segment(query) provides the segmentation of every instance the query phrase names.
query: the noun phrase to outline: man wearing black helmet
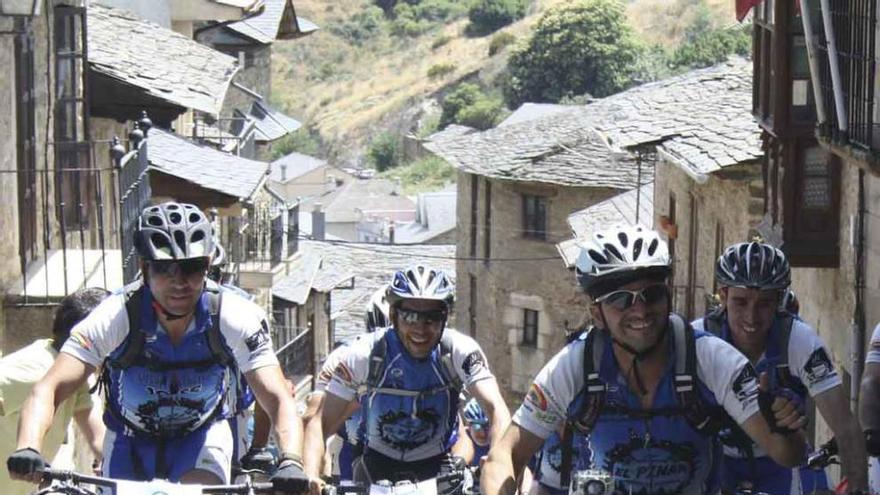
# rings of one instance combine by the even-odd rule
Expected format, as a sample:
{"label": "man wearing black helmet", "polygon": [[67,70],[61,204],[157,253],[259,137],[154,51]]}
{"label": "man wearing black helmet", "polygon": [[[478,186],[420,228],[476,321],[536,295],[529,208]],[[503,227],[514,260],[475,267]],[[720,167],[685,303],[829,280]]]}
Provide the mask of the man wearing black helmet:
{"label": "man wearing black helmet", "polygon": [[[844,472],[848,479],[850,491],[867,489],[865,447],[858,423],[850,411],[840,375],[836,372],[829,353],[821,339],[811,327],[788,311],[784,300],[791,280],[790,265],[781,250],[762,242],[747,242],[730,245],[716,261],[715,277],[720,287],[721,308],[692,323],[694,327],[716,334],[734,346],[746,356],[759,373],[768,373],[774,389],[779,393],[793,398],[802,407],[806,398],[811,397],[837,439]],[[725,454],[722,473],[722,486],[727,491],[733,491],[739,486],[747,485],[759,492],[797,494],[829,489],[825,473],[804,467],[792,469],[777,464],[758,446],[734,428],[722,434]]]}
{"label": "man wearing black helmet", "polygon": [[213,228],[203,212],[193,205],[170,202],[146,208],[141,215],[136,240],[143,278],[109,297],[75,328],[49,372],[33,389],[18,429],[18,449],[9,456],[7,465],[12,477],[38,482],[46,463],[39,451],[44,434],[54,415],[54,407],[85,381],[88,375],[100,366],[106,401],[104,419],[107,429],[104,446],[104,476],[130,480],[166,479],[174,482],[208,484],[228,483],[234,441],[228,419],[234,410],[231,394],[239,369],[270,416],[282,455],[273,482],[277,491],[294,494],[308,488],[301,461],[302,428],[269,339],[269,328],[263,311],[252,303],[205,281],[214,248]]}
{"label": "man wearing black helmet", "polygon": [[[723,340],[692,329],[681,317],[670,313],[671,302],[667,281],[671,268],[667,246],[656,233],[640,226],[617,226],[581,240],[576,269],[578,283],[593,299],[589,309],[595,325],[583,338],[572,341],[541,370],[501,441],[494,444],[482,473],[481,486],[486,494],[514,493],[514,477],[553,432],[562,430],[561,487],[582,481],[572,466],[592,468],[593,481],[609,479],[619,493],[700,495],[717,493],[718,446],[714,436],[726,412],[779,462],[794,466],[801,461],[805,448],[803,433],[774,434],[760,410],[765,410],[772,423],[798,430],[806,421],[784,398],[765,400],[766,391],[746,358]],[[579,435],[588,437],[575,460],[572,438]]]}

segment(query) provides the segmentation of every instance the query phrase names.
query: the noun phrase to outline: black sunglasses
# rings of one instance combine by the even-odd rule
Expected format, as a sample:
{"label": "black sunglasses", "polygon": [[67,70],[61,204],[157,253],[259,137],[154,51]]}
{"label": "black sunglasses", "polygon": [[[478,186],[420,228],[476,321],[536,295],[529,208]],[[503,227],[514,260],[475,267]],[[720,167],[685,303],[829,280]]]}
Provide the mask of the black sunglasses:
{"label": "black sunglasses", "polygon": [[168,260],[150,261],[148,264],[150,269],[157,275],[175,275],[179,273],[187,277],[197,274],[203,274],[207,272],[209,263],[208,258],[193,258],[195,259],[177,260]]}
{"label": "black sunglasses", "polygon": [[426,324],[430,324],[438,322],[445,322],[448,316],[446,311],[442,310],[424,311],[420,311],[398,308],[397,313],[400,319],[404,322],[411,325],[421,323]]}
{"label": "black sunglasses", "polygon": [[646,306],[655,304],[667,300],[669,295],[669,290],[666,284],[654,284],[637,291],[623,290],[615,291],[604,295],[594,300],[596,304],[605,303],[619,311],[625,310],[633,306],[638,298],[642,300]]}

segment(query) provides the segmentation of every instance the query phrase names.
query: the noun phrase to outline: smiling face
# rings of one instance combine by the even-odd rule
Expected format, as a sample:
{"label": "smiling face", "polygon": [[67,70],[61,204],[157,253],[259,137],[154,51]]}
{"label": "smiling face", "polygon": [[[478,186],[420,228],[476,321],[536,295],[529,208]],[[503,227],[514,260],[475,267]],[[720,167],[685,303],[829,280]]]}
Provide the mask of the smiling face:
{"label": "smiling face", "polygon": [[401,313],[411,312],[435,314],[440,311],[446,311],[446,306],[442,301],[430,300],[409,299],[401,302],[392,310],[392,320],[397,331],[400,339],[409,354],[416,358],[421,359],[427,358],[435,346],[439,343],[445,322],[441,320],[427,321],[421,317],[415,322],[408,322],[406,318],[401,317]]}
{"label": "smiling face", "polygon": [[780,299],[780,291],[772,290],[762,290],[755,288],[722,287],[720,291],[723,304],[727,311],[727,319],[736,347],[743,351],[763,351],[767,336],[773,324]]}
{"label": "smiling face", "polygon": [[[632,306],[622,310],[607,302],[595,303],[591,306],[591,312],[595,321],[606,328],[616,340],[629,346],[637,352],[647,350],[654,346],[664,331],[668,316],[669,306],[669,300],[668,296],[659,298],[651,304],[646,304],[640,297],[636,297]],[[645,279],[635,280],[614,290],[623,290],[638,291],[658,284],[657,279]]]}

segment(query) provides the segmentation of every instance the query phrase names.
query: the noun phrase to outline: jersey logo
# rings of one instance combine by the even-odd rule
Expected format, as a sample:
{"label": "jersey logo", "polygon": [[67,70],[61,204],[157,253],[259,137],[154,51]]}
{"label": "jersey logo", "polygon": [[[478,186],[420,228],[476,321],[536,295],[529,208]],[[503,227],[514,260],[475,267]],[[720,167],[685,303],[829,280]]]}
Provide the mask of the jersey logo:
{"label": "jersey logo", "polygon": [[346,367],[344,363],[339,362],[334,370],[333,375],[339,380],[345,384],[350,384],[354,381],[350,370]]}
{"label": "jersey logo", "polygon": [[751,364],[746,364],[734,380],[732,387],[734,393],[741,404],[745,405],[756,399],[758,390],[757,385],[757,374]]}
{"label": "jersey logo", "polygon": [[830,358],[823,347],[818,347],[811,355],[807,361],[804,368],[808,379],[811,385],[825,380],[837,374],[834,369]]}
{"label": "jersey logo", "polygon": [[83,348],[87,350],[91,350],[92,345],[90,340],[83,335],[79,332],[72,332],[69,338],[71,339]]}
{"label": "jersey logo", "polygon": [[548,407],[548,404],[545,393],[543,391],[537,384],[533,383],[531,386],[526,398],[531,403],[541,411],[546,411]]}
{"label": "jersey logo", "polygon": [[651,439],[647,440],[631,431],[629,442],[616,445],[606,454],[603,469],[612,475],[617,482],[617,487],[627,493],[638,495],[657,494],[668,495],[684,493],[689,484],[695,479],[698,461],[697,452],[693,445],[686,443],[677,443],[667,440]]}
{"label": "jersey logo", "polygon": [[268,324],[264,318],[261,322],[261,328],[255,333],[247,338],[245,342],[248,349],[252,353],[266,344],[269,340],[269,333]]}
{"label": "jersey logo", "polygon": [[485,367],[485,359],[481,351],[475,350],[466,357],[462,365],[462,369],[467,376],[471,377]]}
{"label": "jersey logo", "polygon": [[414,416],[408,412],[398,411],[387,411],[378,418],[378,427],[380,436],[384,442],[402,451],[410,450],[425,444],[438,434],[441,422],[441,415],[434,409],[422,409]]}

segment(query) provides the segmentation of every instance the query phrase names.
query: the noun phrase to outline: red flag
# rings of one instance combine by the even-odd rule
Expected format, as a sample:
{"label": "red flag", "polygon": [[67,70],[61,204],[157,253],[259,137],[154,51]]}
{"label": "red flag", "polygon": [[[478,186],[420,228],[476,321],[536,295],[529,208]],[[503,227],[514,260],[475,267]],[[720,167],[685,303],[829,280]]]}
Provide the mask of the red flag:
{"label": "red flag", "polygon": [[760,4],[761,0],[736,0],[736,16],[738,21],[741,22],[752,8]]}

